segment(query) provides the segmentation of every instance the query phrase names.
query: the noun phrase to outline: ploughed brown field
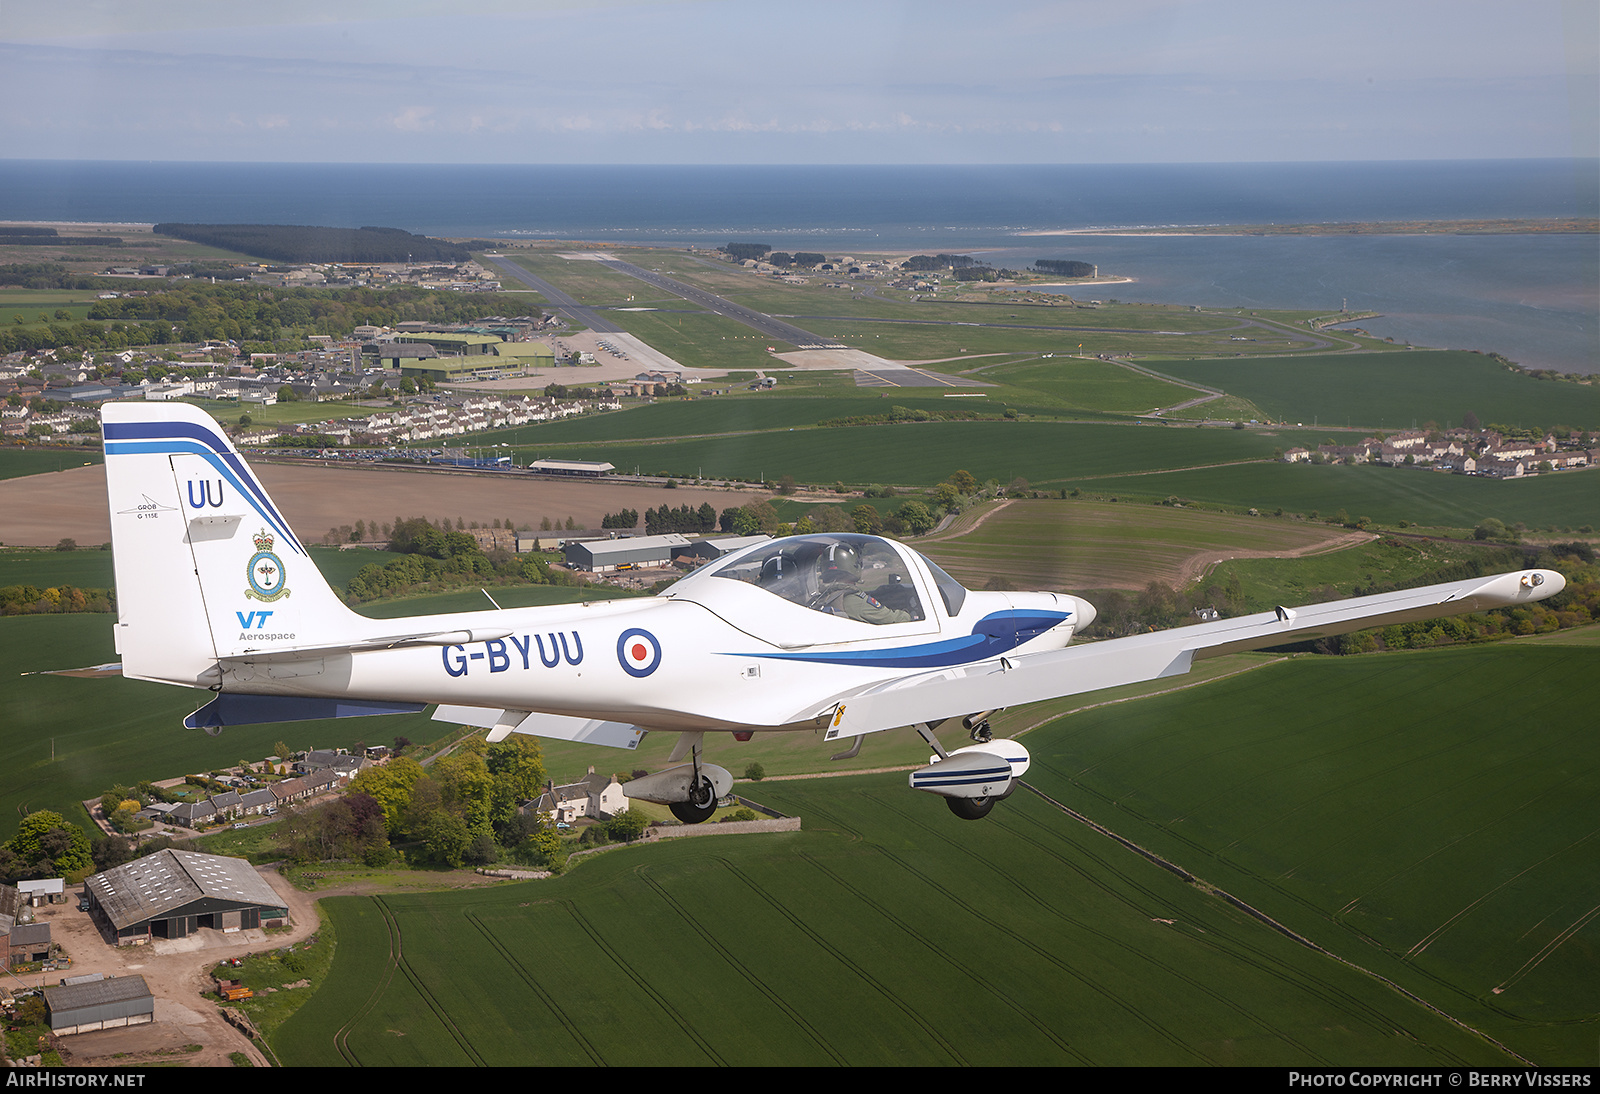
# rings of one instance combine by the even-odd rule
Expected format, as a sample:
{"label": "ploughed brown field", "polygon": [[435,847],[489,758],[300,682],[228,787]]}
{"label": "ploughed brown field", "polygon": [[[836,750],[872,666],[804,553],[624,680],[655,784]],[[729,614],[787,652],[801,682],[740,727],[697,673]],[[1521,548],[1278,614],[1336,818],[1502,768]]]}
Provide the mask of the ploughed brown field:
{"label": "ploughed brown field", "polygon": [[[461,519],[487,528],[498,518],[538,528],[544,518],[562,526],[570,516],[579,528],[599,529],[604,514],[630,508],[641,512],[662,506],[697,508],[708,500],[717,512],[768,496],[755,493],[682,487],[675,489],[583,481],[555,481],[527,476],[499,476],[328,465],[305,466],[255,463],[251,466],[303,542],[320,543],[329,529],[362,521],[379,524],[421,516],[433,521]],[[0,481],[0,543],[9,546],[54,546],[65,537],[83,546],[97,545],[110,539],[109,510],[102,464]],[[112,500],[113,504],[137,505],[138,497]]]}

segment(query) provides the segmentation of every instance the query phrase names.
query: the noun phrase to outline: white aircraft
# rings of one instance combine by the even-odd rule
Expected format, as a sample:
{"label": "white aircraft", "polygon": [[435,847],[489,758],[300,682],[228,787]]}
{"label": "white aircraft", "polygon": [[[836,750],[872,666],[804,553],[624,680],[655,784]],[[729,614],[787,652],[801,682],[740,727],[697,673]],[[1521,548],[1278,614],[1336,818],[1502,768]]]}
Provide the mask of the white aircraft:
{"label": "white aircraft", "polygon": [[[704,566],[653,598],[381,620],[351,613],[326,583],[286,519],[210,416],[185,404],[107,404],[102,413],[119,612],[115,633],[124,677],[208,690],[213,697],[184,721],[191,728],[419,711],[437,703],[436,719],[489,728],[492,742],[514,732],[633,749],[650,730],[680,733],[668,770],[629,783],[629,795],[667,804],[685,822],[703,821],[732,787],[732,775],[702,758],[704,734],[820,730],[828,742],[854,738],[853,756],[867,734],[912,725],[935,753],[909,785],[942,796],[956,815],[976,820],[1011,793],[1030,761],[1020,742],[990,738],[986,718],[1000,708],[1187,672],[1196,659],[1355,630],[1536,601],[1565,587],[1558,572],[1535,570],[1237,618],[1105,641],[1068,643],[1096,617],[1092,605],[1066,594],[969,591],[906,544],[854,533],[803,535],[758,544]],[[975,744],[947,752],[932,731],[950,717],[963,718]]]}

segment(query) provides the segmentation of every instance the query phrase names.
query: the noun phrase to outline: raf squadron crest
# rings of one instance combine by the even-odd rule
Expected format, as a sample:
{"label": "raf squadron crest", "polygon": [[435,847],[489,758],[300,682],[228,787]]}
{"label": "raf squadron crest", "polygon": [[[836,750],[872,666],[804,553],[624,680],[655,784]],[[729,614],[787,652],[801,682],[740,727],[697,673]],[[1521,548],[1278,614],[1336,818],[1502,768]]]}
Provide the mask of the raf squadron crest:
{"label": "raf squadron crest", "polygon": [[263,530],[253,537],[257,552],[251,557],[247,566],[247,579],[250,587],[244,593],[249,598],[266,602],[276,601],[290,594],[285,582],[284,566],[280,558],[273,552],[274,537]]}

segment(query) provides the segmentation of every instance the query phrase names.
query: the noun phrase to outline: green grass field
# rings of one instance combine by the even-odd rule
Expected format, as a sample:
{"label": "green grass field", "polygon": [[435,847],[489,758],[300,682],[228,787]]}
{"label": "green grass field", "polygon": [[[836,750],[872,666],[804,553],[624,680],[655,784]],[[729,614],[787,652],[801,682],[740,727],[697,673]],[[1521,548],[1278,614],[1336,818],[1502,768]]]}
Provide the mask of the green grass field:
{"label": "green grass field", "polygon": [[1179,586],[1179,569],[1196,551],[1246,550],[1283,552],[1314,547],[1340,532],[1321,525],[1279,519],[1238,516],[1151,504],[1025,499],[992,511],[971,532],[920,540],[917,547],[971,588],[982,588],[990,577],[1002,577],[1017,589],[1081,590],[1091,588],[1143,589],[1152,579]]}
{"label": "green grass field", "polygon": [[1065,408],[1110,413],[1137,414],[1186,401],[1202,393],[1179,385],[1164,382],[1109,362],[1068,358],[1057,358],[980,370],[973,375],[984,380],[1003,383],[1053,397]]}
{"label": "green grass field", "polygon": [[[15,324],[19,317],[22,325],[43,325],[50,322],[76,322],[86,318],[89,309],[97,299],[98,290],[28,289],[7,287],[0,290],[0,323]],[[65,309],[71,318],[63,321],[55,316],[57,309]],[[46,317],[42,322],[39,318],[41,313]]]}
{"label": "green grass field", "polygon": [[1387,536],[1357,547],[1301,558],[1254,558],[1223,561],[1211,570],[1206,583],[1226,587],[1235,576],[1245,594],[1244,612],[1267,611],[1278,605],[1294,606],[1331,598],[1324,593],[1331,587],[1337,596],[1348,596],[1376,585],[1399,585],[1424,579],[1455,562],[1479,558],[1496,573],[1521,568],[1525,558],[1518,549],[1485,545],[1479,546]]}
{"label": "green grass field", "polygon": [[88,464],[103,464],[103,455],[97,445],[89,447],[0,447],[0,479],[15,478],[64,470]]}
{"label": "green grass field", "polygon": [[1164,361],[1151,364],[1159,372],[1221,389],[1250,400],[1271,418],[1301,423],[1394,430],[1414,428],[1432,419],[1445,429],[1459,426],[1468,411],[1483,421],[1511,426],[1548,428],[1558,425],[1587,430],[1600,428],[1600,386],[1546,381],[1506,369],[1484,355],[1461,351],[1431,351],[1402,354],[1355,354],[1304,358],[1257,358],[1220,361]]}
{"label": "green grass field", "polygon": [[18,548],[0,549],[0,586],[29,584],[42,588],[64,585],[70,585],[80,588],[112,588],[114,584],[112,552],[92,549],[65,552]]}
{"label": "green grass field", "polygon": [[563,879],[476,893],[327,901],[341,941],[332,974],[317,996],[274,1035],[274,1048],[291,1065],[767,1064],[1278,1064],[1359,1060],[1392,1064],[1491,1062],[1504,1058],[1355,973],[1314,956],[1142,861],[1109,853],[1106,843],[1033,799],[1017,801],[1006,820],[974,831],[959,827],[935,801],[908,801],[898,778],[879,775],[824,789],[792,783],[789,804],[807,814],[815,830],[791,835],[701,840],[607,853]]}
{"label": "green grass field", "polygon": [[701,469],[706,477],[775,480],[787,473],[804,482],[861,484],[877,482],[931,486],[962,467],[982,481],[991,478],[1007,484],[1021,475],[1036,485],[1054,486],[1094,476],[1270,458],[1275,447],[1296,444],[1292,430],[1269,436],[1247,431],[1179,427],[1030,422],[972,421],[850,427],[820,431],[797,429],[648,443],[530,446],[528,450],[552,457],[564,451],[585,453],[572,458],[608,460],[621,469],[694,477]]}
{"label": "green grass field", "polygon": [[1490,515],[1511,524],[1520,522],[1538,530],[1553,525],[1560,529],[1600,526],[1600,478],[1587,471],[1572,471],[1508,481],[1372,465],[1350,466],[1262,463],[1105,478],[1085,477],[1074,484],[1087,491],[1160,499],[1171,495],[1237,508],[1256,507],[1269,512],[1277,508],[1309,515],[1313,510],[1328,518],[1342,508],[1352,517],[1367,516],[1384,525],[1404,520],[1425,526],[1469,529]]}
{"label": "green grass field", "polygon": [[1600,749],[1588,718],[1600,694],[1600,651],[1592,644],[1518,644],[1354,658],[1301,658],[1192,692],[1078,714],[1029,739],[1036,762],[1029,781],[1294,927],[1346,958],[1396,981],[1539,1063],[1581,1064],[1592,1060],[1600,1010],[1593,866],[1598,829],[1591,803],[1600,782]]}

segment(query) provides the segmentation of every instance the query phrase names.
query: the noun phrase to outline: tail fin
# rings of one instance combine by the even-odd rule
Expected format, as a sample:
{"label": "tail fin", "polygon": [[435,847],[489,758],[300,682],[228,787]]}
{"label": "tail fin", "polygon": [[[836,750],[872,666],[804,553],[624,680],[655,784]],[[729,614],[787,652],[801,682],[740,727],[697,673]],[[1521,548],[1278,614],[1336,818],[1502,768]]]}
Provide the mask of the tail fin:
{"label": "tail fin", "polygon": [[196,407],[179,403],[106,405],[101,412],[119,614],[115,637],[125,676],[205,688],[220,683],[219,659],[324,644],[364,629],[329,587],[287,521],[213,419]]}

